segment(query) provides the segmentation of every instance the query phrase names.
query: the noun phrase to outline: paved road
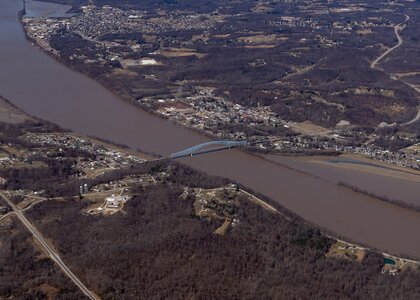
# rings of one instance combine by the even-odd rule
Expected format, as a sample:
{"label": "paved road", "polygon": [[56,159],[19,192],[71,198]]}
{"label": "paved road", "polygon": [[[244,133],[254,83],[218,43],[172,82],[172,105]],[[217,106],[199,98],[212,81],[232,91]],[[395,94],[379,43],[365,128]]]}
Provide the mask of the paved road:
{"label": "paved road", "polygon": [[[409,21],[410,17],[407,15],[405,15],[406,19],[402,22],[394,26],[394,31],[396,36],[398,40],[398,42],[394,47],[390,48],[381,55],[371,63],[371,68],[376,69],[377,64],[382,60],[394,50],[401,46],[402,42],[403,44],[403,39],[400,33],[404,28],[405,27],[405,23]],[[420,107],[419,105],[417,115],[411,120],[405,123],[401,124],[400,125],[400,126],[404,126],[409,125],[416,122],[420,119]],[[419,93],[420,93],[420,89],[412,84],[409,83],[401,80],[398,81],[400,81],[408,85],[414,89]],[[390,77],[396,80],[398,80],[396,77]]]}
{"label": "paved road", "polygon": [[403,124],[400,125],[403,126],[409,125],[416,122],[420,120],[420,105],[418,108],[418,112],[416,116],[411,120]]}
{"label": "paved road", "polygon": [[3,192],[0,192],[0,196],[5,200],[12,209],[14,213],[25,226],[44,249],[50,257],[62,270],[80,289],[89,299],[95,300],[100,299],[96,295],[85,286],[80,280],[66,265],[55,251],[51,248],[42,235],[23,214],[10,200]]}
{"label": "paved road", "polygon": [[[417,109],[418,109],[418,112],[416,116],[411,120],[403,124],[400,125],[403,126],[409,125],[418,121],[419,119],[420,121],[420,104]],[[413,84],[403,81],[402,81],[412,88],[419,94],[420,94],[420,88],[417,86]]]}
{"label": "paved road", "polygon": [[405,26],[404,24],[411,18],[407,15],[405,15],[406,19],[402,22],[394,26],[394,31],[396,36],[398,40],[398,42],[394,47],[390,48],[387,50],[381,55],[371,63],[371,68],[375,69],[377,64],[385,57],[391,53],[391,52],[399,47],[400,47],[403,42],[403,39],[401,35],[400,36],[400,32]]}
{"label": "paved road", "polygon": [[14,212],[10,212],[0,217],[0,221],[8,217],[9,216],[14,214]]}

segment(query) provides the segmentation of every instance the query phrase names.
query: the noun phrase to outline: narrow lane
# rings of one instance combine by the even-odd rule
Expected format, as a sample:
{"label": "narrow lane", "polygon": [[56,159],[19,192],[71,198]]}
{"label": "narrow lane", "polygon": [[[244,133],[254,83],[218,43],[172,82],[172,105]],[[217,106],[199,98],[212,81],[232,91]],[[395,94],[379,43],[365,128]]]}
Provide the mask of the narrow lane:
{"label": "narrow lane", "polygon": [[[407,15],[405,15],[406,19],[402,22],[394,26],[394,32],[398,40],[398,42],[394,47],[390,48],[377,58],[371,63],[371,68],[376,69],[378,69],[377,66],[381,61],[393,51],[402,45],[403,41],[403,39],[400,33],[405,27],[406,23],[409,21],[410,17]],[[416,122],[420,119],[420,106],[418,106],[418,113],[413,119],[399,125],[402,126],[406,126]],[[415,90],[416,90],[416,92],[420,94],[420,89],[416,86],[405,81],[399,79],[393,75],[390,77],[395,80],[397,80],[406,84]]]}
{"label": "narrow lane", "polygon": [[376,69],[377,64],[393,51],[399,47],[400,47],[403,42],[403,39],[400,33],[404,28],[405,27],[405,23],[411,18],[407,15],[405,15],[406,19],[402,22],[394,26],[394,32],[398,40],[398,42],[394,47],[390,48],[377,58],[371,63],[371,68]]}

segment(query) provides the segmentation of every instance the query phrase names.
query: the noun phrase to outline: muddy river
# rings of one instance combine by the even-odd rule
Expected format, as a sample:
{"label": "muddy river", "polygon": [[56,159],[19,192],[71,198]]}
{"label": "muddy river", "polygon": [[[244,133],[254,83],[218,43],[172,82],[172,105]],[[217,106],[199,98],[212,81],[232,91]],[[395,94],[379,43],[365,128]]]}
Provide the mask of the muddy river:
{"label": "muddy river", "polygon": [[[22,8],[22,2],[17,0],[0,0],[0,94],[28,113],[79,133],[93,135],[148,151],[166,155],[207,140],[207,138],[173,123],[153,116],[124,102],[94,81],[67,68],[39,50],[26,40],[17,18],[18,11]],[[231,150],[181,160],[185,163],[208,173],[228,177],[270,197],[285,207],[311,222],[355,241],[397,254],[407,254],[420,258],[420,213],[401,208],[355,193],[328,180],[309,175],[245,153],[237,150]],[[31,3],[31,15],[44,15],[51,11],[55,14],[63,8],[43,4]],[[368,185],[370,179],[377,184],[374,173],[364,179]]]}

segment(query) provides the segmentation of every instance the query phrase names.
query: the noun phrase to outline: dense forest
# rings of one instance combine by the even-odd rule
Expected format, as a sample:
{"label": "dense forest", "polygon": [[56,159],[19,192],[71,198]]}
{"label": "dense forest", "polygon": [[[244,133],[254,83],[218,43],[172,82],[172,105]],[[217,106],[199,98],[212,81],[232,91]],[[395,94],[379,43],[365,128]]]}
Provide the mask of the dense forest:
{"label": "dense forest", "polygon": [[12,228],[0,229],[0,299],[23,299],[27,300],[34,299],[85,299],[83,295],[75,285],[56,267],[52,261],[35,248],[35,244],[30,235],[23,226],[16,219]]}
{"label": "dense forest", "polygon": [[413,271],[405,271],[396,276],[381,274],[383,257],[370,251],[361,263],[342,259],[326,258],[325,255],[332,241],[320,234],[318,230],[304,226],[297,222],[292,223],[281,217],[265,210],[245,199],[239,199],[240,206],[236,213],[239,224],[232,228],[224,235],[216,235],[212,232],[221,224],[219,220],[200,219],[193,214],[192,198],[180,199],[183,185],[212,187],[222,183],[221,179],[205,179],[205,175],[180,165],[175,165],[166,181],[153,186],[136,188],[136,196],[125,205],[124,212],[107,217],[85,216],[81,212],[89,204],[83,201],[57,202],[52,201],[41,203],[30,212],[29,216],[46,236],[51,239],[64,258],[86,284],[105,299],[274,299],[415,299],[420,297],[420,273]]}
{"label": "dense forest", "polygon": [[[213,233],[225,222],[222,218],[197,216],[194,205],[198,198],[194,193],[182,198],[186,187],[207,189],[223,187],[230,183],[227,179],[210,176],[181,164],[167,161],[134,164],[108,172],[94,178],[83,180],[90,188],[134,175],[152,174],[159,180],[151,185],[132,184],[131,189],[132,199],[127,202],[122,211],[109,216],[84,214],[93,202],[82,197],[40,202],[24,213],[51,243],[72,271],[91,289],[104,299],[357,299],[416,299],[420,297],[420,272],[408,269],[395,276],[380,273],[384,263],[382,255],[369,251],[361,262],[325,256],[334,241],[290,213],[292,222],[253,203],[246,197],[236,196],[234,209],[230,212],[235,220],[222,235]],[[0,229],[0,298],[29,299],[80,299],[81,295],[63,274],[57,270],[52,261],[39,253],[28,232],[15,220],[12,227]],[[40,146],[18,137],[27,132],[41,132],[60,131],[54,125],[40,122],[30,122],[17,125],[0,124],[2,148],[11,143],[16,149],[39,150],[35,156],[28,151],[27,159],[42,162],[44,166],[1,168],[0,175],[8,179],[5,188],[12,190],[43,190],[47,197],[77,195],[81,182],[75,174],[73,160],[78,159],[93,159],[90,153],[64,148],[57,152],[58,146],[45,146],[47,150],[39,152]]]}

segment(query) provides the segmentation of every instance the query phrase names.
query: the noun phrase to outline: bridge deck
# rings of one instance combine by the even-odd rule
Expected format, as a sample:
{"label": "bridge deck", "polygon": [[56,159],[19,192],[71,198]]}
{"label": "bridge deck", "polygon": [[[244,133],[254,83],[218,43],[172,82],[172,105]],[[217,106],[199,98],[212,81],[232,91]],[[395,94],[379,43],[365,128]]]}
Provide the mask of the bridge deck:
{"label": "bridge deck", "polygon": [[[212,142],[208,142],[197,145],[186,149],[172,154],[170,156],[171,159],[175,159],[183,157],[190,156],[207,153],[215,151],[218,151],[247,145],[247,141],[210,141]],[[210,146],[223,146],[221,147],[217,147],[207,148]],[[205,150],[202,149],[207,149]]]}

